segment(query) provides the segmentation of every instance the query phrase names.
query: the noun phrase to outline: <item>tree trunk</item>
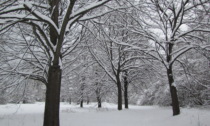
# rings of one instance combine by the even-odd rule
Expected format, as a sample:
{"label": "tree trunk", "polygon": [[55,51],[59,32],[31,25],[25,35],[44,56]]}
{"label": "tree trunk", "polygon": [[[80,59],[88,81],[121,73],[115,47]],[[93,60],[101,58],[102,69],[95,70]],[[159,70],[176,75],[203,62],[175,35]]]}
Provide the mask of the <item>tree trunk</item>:
{"label": "tree trunk", "polygon": [[81,99],[80,103],[80,107],[83,108],[83,99]]}
{"label": "tree trunk", "polygon": [[98,86],[98,83],[96,83],[97,89],[95,90],[97,102],[98,102],[98,108],[101,108],[102,107],[101,102],[100,89]]}
{"label": "tree trunk", "polygon": [[[51,14],[51,18],[58,27],[59,18],[58,20],[59,16],[59,4],[60,0],[51,0],[50,5],[51,7],[50,8]],[[50,31],[50,39],[53,44],[54,45],[58,44],[57,43],[58,36],[55,29],[53,29],[55,28],[51,26],[49,27],[50,29],[49,33]]]}
{"label": "tree trunk", "polygon": [[169,84],[171,96],[172,102],[173,116],[181,114],[180,113],[179,100],[178,99],[177,90],[174,84],[174,81],[173,74],[171,66],[168,70],[167,68],[167,73]]}
{"label": "tree trunk", "polygon": [[171,92],[172,101],[173,113],[174,117],[175,115],[179,115],[180,113],[179,102],[177,94],[177,90],[176,87],[172,86],[171,85],[171,90],[170,88]]}
{"label": "tree trunk", "polygon": [[88,95],[87,97],[87,104],[88,106],[90,101]]}
{"label": "tree trunk", "polygon": [[43,126],[59,126],[59,114],[60,98],[60,94],[61,80],[61,76],[62,72],[60,68],[60,66],[50,66],[49,71],[48,82],[46,90],[45,110],[44,115],[44,122]]}
{"label": "tree trunk", "polygon": [[125,108],[128,109],[129,108],[128,105],[129,104],[128,99],[128,86],[125,82],[124,87],[124,96]]}
{"label": "tree trunk", "polygon": [[[59,126],[59,116],[60,98],[61,79],[62,69],[61,71],[59,64],[58,66],[58,62],[56,62],[51,66],[49,67],[48,76],[48,82],[46,90],[45,110],[44,115],[44,126]],[[58,4],[60,0],[52,0],[54,1],[49,1],[51,6],[50,10],[52,13],[51,18],[56,25],[58,26],[59,8],[59,4]],[[50,28],[50,39],[52,44],[56,45],[59,37],[58,36],[55,31],[55,30],[51,25]],[[55,60],[53,61],[57,61],[58,60]]]}
{"label": "tree trunk", "polygon": [[69,97],[69,104],[71,104],[71,97]]}
{"label": "tree trunk", "polygon": [[102,107],[101,103],[101,99],[98,95],[97,100],[98,104],[98,108],[101,108]]}
{"label": "tree trunk", "polygon": [[171,43],[167,43],[166,48],[167,46],[168,53],[166,59],[167,59],[167,63],[171,65],[168,66],[167,71],[168,82],[169,84],[170,90],[172,102],[173,116],[181,114],[180,113],[179,102],[177,94],[177,92],[174,82],[173,74],[172,65],[174,64],[170,64],[170,63],[172,59],[172,55],[170,54],[172,54],[173,44]]}
{"label": "tree trunk", "polygon": [[129,108],[128,105],[129,104],[128,99],[128,85],[127,76],[127,72],[125,72],[124,81],[124,96],[125,108],[128,109]]}
{"label": "tree trunk", "polygon": [[122,110],[122,91],[120,79],[118,77],[117,81],[118,95],[118,110]]}
{"label": "tree trunk", "polygon": [[[80,107],[83,108],[84,95],[83,97],[84,93],[84,84],[83,82],[80,88],[81,92]],[[86,79],[82,78],[83,81]]]}

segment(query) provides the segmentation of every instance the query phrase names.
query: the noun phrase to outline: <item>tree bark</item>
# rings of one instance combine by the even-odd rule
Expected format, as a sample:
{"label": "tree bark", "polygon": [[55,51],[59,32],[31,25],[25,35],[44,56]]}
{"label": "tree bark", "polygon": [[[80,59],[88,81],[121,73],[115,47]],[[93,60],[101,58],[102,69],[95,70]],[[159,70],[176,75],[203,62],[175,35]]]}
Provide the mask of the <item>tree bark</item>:
{"label": "tree bark", "polygon": [[125,108],[128,109],[129,108],[128,105],[129,104],[128,99],[128,84],[127,77],[127,73],[126,71],[124,78],[124,96]]}
{"label": "tree bark", "polygon": [[117,77],[117,81],[118,95],[118,110],[122,110],[122,89],[120,79],[121,78]]}
{"label": "tree bark", "polygon": [[71,97],[69,97],[69,104],[71,104]]}
{"label": "tree bark", "polygon": [[96,85],[97,89],[95,90],[97,103],[98,103],[98,108],[101,108],[102,107],[101,102],[100,89],[98,86],[98,83],[96,83]]}
{"label": "tree bark", "polygon": [[80,107],[83,108],[83,97],[80,102]]}
{"label": "tree bark", "polygon": [[[51,7],[50,8],[51,14],[52,12],[51,18],[58,27],[58,22],[59,18],[58,20],[59,16],[59,4],[60,0],[51,0],[50,5]],[[54,46],[55,45],[57,44],[57,40],[58,36],[54,28],[55,27],[50,26],[50,32],[49,30],[50,34],[50,39]]]}
{"label": "tree bark", "polygon": [[[84,94],[84,84],[83,82],[80,88],[81,92],[80,106],[82,108],[83,108]],[[83,81],[85,81],[85,78],[82,78]]]}
{"label": "tree bark", "polygon": [[98,104],[98,108],[101,108],[102,107],[101,100],[101,99],[98,95],[97,100]]}
{"label": "tree bark", "polygon": [[179,100],[178,99],[177,90],[174,84],[172,83],[174,83],[173,72],[172,73],[172,69],[171,66],[168,70],[167,68],[167,73],[169,84],[171,96],[172,102],[173,116],[181,114],[180,113]]}
{"label": "tree bark", "polygon": [[88,95],[87,98],[87,105],[89,105],[90,101]]}
{"label": "tree bark", "polygon": [[60,98],[60,94],[61,80],[61,76],[62,72],[60,68],[60,66],[50,66],[49,71],[48,82],[46,92],[45,108],[44,117],[44,122],[43,126],[59,126],[59,114]]}
{"label": "tree bark", "polygon": [[172,55],[173,43],[167,43],[166,48],[167,46],[167,51],[168,51],[166,59],[167,59],[167,62],[169,65],[167,69],[167,74],[169,86],[171,95],[172,102],[173,116],[181,114],[180,113],[179,102],[177,94],[177,90],[174,84],[173,72],[172,67],[173,64],[170,64],[170,63],[172,59]]}

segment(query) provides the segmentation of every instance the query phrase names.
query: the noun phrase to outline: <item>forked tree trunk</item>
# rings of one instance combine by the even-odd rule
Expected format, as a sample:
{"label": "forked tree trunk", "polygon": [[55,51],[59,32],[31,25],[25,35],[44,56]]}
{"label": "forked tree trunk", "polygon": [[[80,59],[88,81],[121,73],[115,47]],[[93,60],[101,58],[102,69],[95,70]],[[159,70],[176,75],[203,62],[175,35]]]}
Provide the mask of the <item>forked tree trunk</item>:
{"label": "forked tree trunk", "polygon": [[[48,82],[46,90],[45,108],[44,117],[44,121],[43,125],[46,126],[59,126],[59,116],[60,98],[60,94],[61,80],[61,76],[62,72],[59,65],[56,64],[58,63],[54,63],[53,65],[49,67],[48,76]],[[53,1],[49,1],[51,6],[50,11],[52,12],[51,17],[51,18],[56,25],[58,26],[59,8],[59,4],[58,4],[60,0],[51,0]],[[59,38],[55,31],[55,30],[51,25],[50,28],[50,39],[52,43],[52,44],[56,45],[58,41],[58,37]],[[57,61],[56,59],[55,61]]]}
{"label": "forked tree trunk", "polygon": [[45,110],[44,115],[44,122],[43,126],[59,126],[59,114],[60,98],[60,94],[61,80],[61,76],[62,72],[59,66],[50,66],[49,71],[48,82],[46,90]]}
{"label": "forked tree trunk", "polygon": [[171,96],[172,102],[173,116],[178,115],[180,114],[180,110],[178,97],[177,92],[176,86],[174,84],[174,80],[173,75],[172,68],[169,68],[167,71],[167,73],[169,84]]}

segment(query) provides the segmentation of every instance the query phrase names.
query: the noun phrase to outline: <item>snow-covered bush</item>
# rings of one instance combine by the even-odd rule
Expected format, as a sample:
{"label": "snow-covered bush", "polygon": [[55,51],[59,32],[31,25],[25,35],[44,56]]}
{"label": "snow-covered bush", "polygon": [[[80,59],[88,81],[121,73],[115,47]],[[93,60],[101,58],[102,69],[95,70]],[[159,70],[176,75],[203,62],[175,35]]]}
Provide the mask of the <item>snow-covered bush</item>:
{"label": "snow-covered bush", "polygon": [[[179,98],[180,106],[189,106],[206,105],[210,105],[210,92],[209,94],[210,88],[205,87],[204,84],[202,86],[202,81],[198,81],[201,83],[196,83],[192,81],[188,83],[183,81],[182,80],[182,84],[177,84],[178,98]],[[155,83],[155,84],[146,90],[145,91],[142,98],[140,102],[141,105],[153,105],[170,106],[171,104],[171,96],[167,84]]]}
{"label": "snow-covered bush", "polygon": [[6,104],[8,101],[6,96],[5,95],[5,90],[0,90],[0,106],[2,104]]}
{"label": "snow-covered bush", "polygon": [[4,97],[0,96],[0,105],[5,104],[7,103],[7,99]]}
{"label": "snow-covered bush", "polygon": [[190,81],[192,82],[186,83],[184,84],[186,85],[183,85],[179,86],[178,90],[179,94],[180,104],[182,106],[187,106],[204,105],[210,105],[209,99],[210,97],[209,89],[206,87],[198,83],[197,83]]}
{"label": "snow-covered bush", "polygon": [[[182,106],[189,106],[206,105],[210,105],[210,73],[209,60],[198,52],[192,50],[191,52],[187,53],[186,54],[181,60],[182,60],[182,67],[183,71],[179,70],[179,73],[176,73],[180,76],[179,77],[175,79],[179,82],[176,83],[179,83],[177,89],[178,87],[178,94],[181,107]],[[191,55],[193,53],[196,55]]]}
{"label": "snow-covered bush", "polygon": [[167,85],[168,84],[164,84],[160,81],[157,81],[159,82],[154,83],[151,87],[146,90],[145,91],[141,101],[140,102],[141,105],[156,105],[167,106],[171,105],[171,99],[169,89]]}

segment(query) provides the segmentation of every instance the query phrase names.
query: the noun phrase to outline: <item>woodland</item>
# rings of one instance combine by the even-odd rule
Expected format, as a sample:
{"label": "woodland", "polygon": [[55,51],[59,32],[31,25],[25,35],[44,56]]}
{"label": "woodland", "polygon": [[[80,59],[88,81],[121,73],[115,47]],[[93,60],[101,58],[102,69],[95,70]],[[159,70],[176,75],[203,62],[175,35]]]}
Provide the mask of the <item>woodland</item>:
{"label": "woodland", "polygon": [[173,117],[180,114],[180,107],[197,107],[210,105],[210,0],[0,0],[0,104],[15,103],[26,103],[45,102],[43,126],[59,126],[59,114],[60,102],[77,103],[82,107],[92,102],[97,102],[99,108],[103,107],[103,102],[115,103],[119,111],[123,109],[129,109],[129,105],[148,105],[171,106]]}

